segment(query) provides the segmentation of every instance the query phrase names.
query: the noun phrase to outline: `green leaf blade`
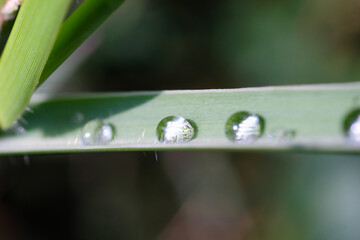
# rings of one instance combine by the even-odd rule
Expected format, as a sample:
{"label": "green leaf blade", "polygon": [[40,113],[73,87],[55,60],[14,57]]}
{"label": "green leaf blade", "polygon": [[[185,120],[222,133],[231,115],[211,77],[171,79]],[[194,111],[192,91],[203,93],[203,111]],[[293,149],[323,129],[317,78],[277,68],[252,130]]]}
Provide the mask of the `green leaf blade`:
{"label": "green leaf blade", "polygon": [[54,0],[50,1],[34,0],[26,0],[22,5],[10,36],[0,60],[0,124],[1,128],[8,128],[21,114],[27,105],[32,94],[38,84],[39,79],[56,37],[57,32],[69,6],[71,0]]}
{"label": "green leaf blade", "polygon": [[[241,89],[178,91],[148,92],[101,94],[85,94],[33,99],[31,106],[35,113],[28,113],[24,117],[28,124],[23,126],[27,132],[23,134],[11,134],[6,133],[0,137],[0,154],[85,152],[92,151],[130,151],[190,150],[275,151],[359,152],[360,144],[349,142],[346,138],[343,128],[346,116],[353,110],[358,108],[353,101],[359,98],[360,84],[339,84],[333,85],[253,88]],[[225,134],[225,126],[228,119],[231,115],[240,111],[246,111],[258,114],[265,119],[265,129],[263,134],[256,142],[242,143],[230,141]],[[197,136],[191,141],[184,143],[162,144],[158,139],[156,132],[157,126],[162,119],[169,116],[180,116],[195,123],[197,127]],[[115,129],[115,138],[107,144],[90,145],[84,145],[82,141],[83,129],[86,123],[95,119],[100,119],[105,123],[113,125]],[[287,129],[295,132],[295,136],[287,141],[276,141],[270,137],[273,131],[278,129]]]}

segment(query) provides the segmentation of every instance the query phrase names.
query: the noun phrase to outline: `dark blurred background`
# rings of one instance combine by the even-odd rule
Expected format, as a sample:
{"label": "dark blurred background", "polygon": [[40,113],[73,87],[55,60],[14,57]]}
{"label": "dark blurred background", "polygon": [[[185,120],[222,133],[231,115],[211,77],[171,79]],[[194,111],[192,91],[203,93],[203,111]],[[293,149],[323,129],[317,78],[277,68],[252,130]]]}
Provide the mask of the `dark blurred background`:
{"label": "dark blurred background", "polygon": [[[3,156],[0,160],[0,239],[137,239],[182,240],[285,239],[360,239],[360,163],[357,155],[340,155],[293,153],[196,152],[145,152],[11,156]],[[358,81],[360,74],[360,2],[353,0],[247,0],[211,0],[207,1],[173,0],[129,0],[38,90],[43,92],[120,91],[226,88]],[[74,8],[82,2],[74,1]]]}

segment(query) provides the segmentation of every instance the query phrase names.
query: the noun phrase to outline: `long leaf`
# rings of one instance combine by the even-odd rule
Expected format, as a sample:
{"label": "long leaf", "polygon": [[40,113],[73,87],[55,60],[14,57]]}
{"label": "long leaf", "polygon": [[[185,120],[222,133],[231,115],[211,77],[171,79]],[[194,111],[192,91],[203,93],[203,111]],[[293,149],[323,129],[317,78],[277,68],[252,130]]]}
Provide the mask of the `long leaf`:
{"label": "long leaf", "polygon": [[[49,153],[99,151],[152,150],[197,150],[210,149],[234,150],[304,151],[347,152],[360,152],[360,145],[347,140],[344,133],[344,121],[348,113],[359,107],[360,84],[334,85],[279,87],[219,90],[177,91],[148,92],[117,94],[93,94],[53,97],[49,99],[43,96],[38,96],[33,99],[31,106],[33,113],[27,113],[24,117],[28,124],[23,124],[26,132],[21,128],[3,134],[0,138],[0,154],[19,153]],[[226,137],[225,128],[226,121],[234,112],[247,111],[258,114],[264,118],[265,128],[263,135],[256,141],[247,143],[233,142]],[[171,115],[180,116],[193,122],[197,127],[197,135],[193,140],[183,143],[164,144],[159,142],[156,132],[157,125],[164,118]],[[90,145],[83,141],[87,130],[86,123],[99,118],[106,124],[112,124],[114,128],[114,140],[105,143]],[[282,139],[283,135],[273,137],[280,130],[289,130],[295,133],[292,137]]]}
{"label": "long leaf", "polygon": [[32,94],[38,84],[39,79],[56,37],[56,35],[65,15],[71,0],[25,0],[20,10],[12,31],[1,58],[0,63],[0,125],[3,129],[9,127],[19,116],[27,105]]}

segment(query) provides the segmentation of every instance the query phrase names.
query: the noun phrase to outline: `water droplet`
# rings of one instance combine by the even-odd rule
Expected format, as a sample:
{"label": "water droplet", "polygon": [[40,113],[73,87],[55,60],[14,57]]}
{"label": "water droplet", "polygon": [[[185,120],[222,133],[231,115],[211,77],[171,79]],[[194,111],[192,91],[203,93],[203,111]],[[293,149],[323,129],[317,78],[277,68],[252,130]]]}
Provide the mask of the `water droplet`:
{"label": "water droplet", "polygon": [[85,117],[83,116],[85,115],[80,112],[75,112],[75,113],[72,118],[72,122],[76,124],[79,124],[83,122]]}
{"label": "water droplet", "polygon": [[271,140],[277,143],[287,143],[291,141],[295,136],[296,135],[296,131],[291,129],[284,129],[280,128],[282,129],[277,129],[271,132],[268,136]]}
{"label": "water droplet", "polygon": [[97,119],[95,120],[90,121],[83,127],[82,132],[82,141],[84,145],[104,145],[109,143],[114,138],[115,134],[115,129],[112,124],[105,123],[102,121]]}
{"label": "water droplet", "polygon": [[251,142],[259,138],[263,134],[265,126],[265,122],[264,118],[259,115],[243,111],[244,112],[238,112],[230,116],[226,123],[225,128],[225,132],[227,137],[231,140],[237,142]]}
{"label": "water droplet", "polygon": [[28,125],[28,121],[22,117],[19,117],[19,121],[26,125]]}
{"label": "water droplet", "polygon": [[9,136],[25,134],[27,132],[25,128],[20,124],[20,121],[14,121],[10,128],[6,130],[1,130],[0,128],[0,136],[4,135],[5,137],[6,135]]}
{"label": "water droplet", "polygon": [[360,109],[356,109],[348,114],[345,119],[344,122],[344,126],[343,124],[344,131],[349,140],[354,141],[352,142],[360,143]]}
{"label": "water droplet", "polygon": [[180,116],[170,116],[161,120],[157,127],[156,132],[159,141],[163,143],[179,143],[188,142],[194,138],[195,136],[195,129],[193,125],[191,125],[189,121],[184,118]]}
{"label": "water droplet", "polygon": [[24,159],[23,157],[25,166],[29,166],[30,164],[30,157],[28,155],[24,155]]}
{"label": "water droplet", "polygon": [[17,121],[13,122],[13,123],[11,127],[8,131],[9,132],[11,132],[15,134],[22,134],[26,133],[26,129],[20,125],[18,121]]}
{"label": "water droplet", "polygon": [[28,108],[27,106],[26,111],[30,113],[34,113],[34,112],[29,106]]}

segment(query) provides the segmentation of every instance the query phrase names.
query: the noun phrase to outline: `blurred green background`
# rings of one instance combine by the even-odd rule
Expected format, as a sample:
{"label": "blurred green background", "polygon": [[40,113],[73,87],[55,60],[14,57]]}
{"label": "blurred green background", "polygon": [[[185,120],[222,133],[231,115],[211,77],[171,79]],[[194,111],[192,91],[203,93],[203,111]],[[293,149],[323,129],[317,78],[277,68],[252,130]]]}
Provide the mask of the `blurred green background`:
{"label": "blurred green background", "polygon": [[[0,239],[175,239],[205,240],[220,239],[228,240],[239,239],[285,239],[360,239],[360,163],[357,155],[341,155],[294,153],[266,153],[208,152],[197,151],[193,152],[145,152],[72,154],[29,156],[2,156],[0,163]],[[150,90],[228,88],[280,85],[358,81],[360,74],[360,2],[353,0],[257,0],[253,1],[219,0],[198,1],[184,0],[129,0],[41,87],[40,92],[108,92]],[[76,0],[74,7],[82,2]]]}
{"label": "blurred green background", "polygon": [[[229,88],[280,85],[358,81],[360,77],[359,65],[360,61],[360,22],[359,18],[360,4],[355,0],[257,0],[253,1],[235,0],[184,1],[170,0],[128,0],[84,45],[54,76],[62,85],[61,91],[110,91],[184,89]],[[57,81],[50,78],[47,85]]]}

